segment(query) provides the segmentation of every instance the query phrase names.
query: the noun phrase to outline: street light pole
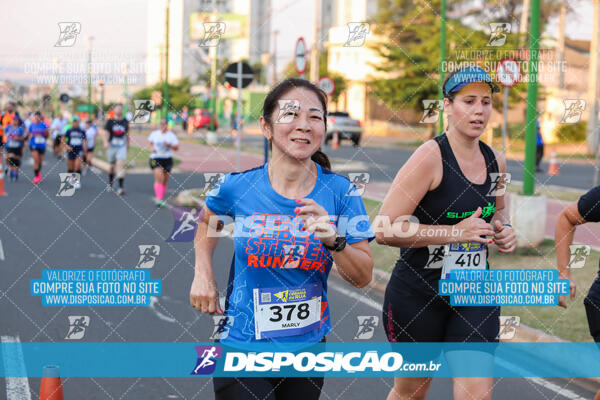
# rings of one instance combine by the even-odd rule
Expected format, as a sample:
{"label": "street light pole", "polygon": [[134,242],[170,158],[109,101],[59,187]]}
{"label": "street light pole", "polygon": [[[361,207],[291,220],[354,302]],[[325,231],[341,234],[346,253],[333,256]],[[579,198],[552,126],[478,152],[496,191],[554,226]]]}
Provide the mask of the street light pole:
{"label": "street light pole", "polygon": [[91,91],[91,68],[92,52],[92,48],[93,36],[88,36],[88,107],[87,107],[90,118],[91,118],[92,114],[91,97],[92,96]]}
{"label": "street light pole", "polygon": [[165,81],[163,101],[163,118],[168,118],[168,112],[169,90],[169,85],[168,81],[169,77],[169,24],[170,4],[170,0],[167,0],[166,12],[165,25],[165,51],[166,55],[165,60]]}
{"label": "street light pole", "polygon": [[104,81],[102,80],[101,79],[99,83],[101,90],[100,111],[99,119],[102,120],[104,120]]}
{"label": "street light pole", "polygon": [[[211,59],[211,111],[212,115],[210,121],[210,131],[214,132],[215,130],[216,108],[216,80],[217,58],[217,45],[210,47]],[[212,22],[216,22],[217,20],[218,9],[217,8],[216,0],[212,1],[213,8],[213,12],[211,18]]]}
{"label": "street light pole", "polygon": [[524,168],[523,189],[523,194],[531,197],[534,193],[535,165],[536,141],[537,99],[538,91],[537,78],[539,43],[540,4],[540,0],[531,0],[531,21],[529,33],[529,70],[527,94],[526,131],[525,164]]}
{"label": "street light pole", "polygon": [[127,62],[124,66],[124,100],[123,105],[124,113],[126,116],[128,109],[128,82],[127,84],[128,76],[128,65]]}
{"label": "street light pole", "polygon": [[273,65],[272,76],[272,86],[274,86],[277,82],[277,36],[279,32],[280,31],[277,30],[273,31],[273,50],[272,61]]}
{"label": "street light pole", "polygon": [[315,0],[314,19],[314,29],[313,36],[314,42],[311,51],[311,59],[310,80],[312,83],[317,84],[319,77],[319,50],[318,46],[319,40],[319,27],[320,5],[320,0]]}
{"label": "street light pole", "polygon": [[[443,92],[444,72],[444,68],[446,41],[446,0],[441,0],[441,25],[440,48],[440,61],[439,70],[440,80],[438,92],[438,96],[441,101],[443,101]],[[443,132],[444,128],[443,111],[443,107],[440,107],[439,116],[439,130],[438,134],[441,135]]]}

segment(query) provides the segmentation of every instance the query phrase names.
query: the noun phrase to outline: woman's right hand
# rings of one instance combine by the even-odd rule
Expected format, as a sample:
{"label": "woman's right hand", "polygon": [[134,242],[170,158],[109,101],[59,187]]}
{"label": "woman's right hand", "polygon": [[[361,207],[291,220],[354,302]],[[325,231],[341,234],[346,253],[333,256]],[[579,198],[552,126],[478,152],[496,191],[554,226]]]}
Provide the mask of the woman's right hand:
{"label": "woman's right hand", "polygon": [[480,236],[494,236],[495,232],[491,224],[487,223],[484,219],[480,218],[482,211],[481,207],[478,207],[476,211],[472,215],[458,223],[456,227],[459,231],[459,242],[463,243],[470,242],[479,242],[488,244],[490,240]]}
{"label": "woman's right hand", "polygon": [[195,275],[194,279],[191,286],[190,295],[190,305],[203,313],[208,313],[212,315],[216,312],[219,314],[224,314],[219,304],[219,296],[216,281],[214,279],[208,279]]}

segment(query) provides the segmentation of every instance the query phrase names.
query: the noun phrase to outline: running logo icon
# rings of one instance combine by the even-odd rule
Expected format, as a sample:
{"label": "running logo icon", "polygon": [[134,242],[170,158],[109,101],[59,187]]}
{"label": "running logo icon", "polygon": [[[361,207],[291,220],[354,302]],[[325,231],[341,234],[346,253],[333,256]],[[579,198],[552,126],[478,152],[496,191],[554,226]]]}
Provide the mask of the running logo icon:
{"label": "running logo icon", "polygon": [[585,264],[587,258],[591,252],[591,247],[588,245],[569,245],[570,257],[569,262],[566,268],[574,269],[579,268],[583,268]]}
{"label": "running logo icon", "polygon": [[174,219],[174,227],[167,241],[168,242],[188,242],[193,241],[197,227],[197,220],[201,215],[201,207],[173,207]]}
{"label": "running logo icon", "polygon": [[443,262],[445,255],[445,245],[439,245],[441,246],[433,245],[428,245],[427,248],[429,253],[428,260],[424,268],[427,269],[437,269],[442,268]]}
{"label": "running logo icon", "polygon": [[348,25],[349,33],[348,38],[343,47],[359,47],[364,45],[367,36],[370,32],[370,27],[369,23],[363,22],[349,22]]}
{"label": "running logo icon", "polygon": [[198,358],[196,365],[194,369],[191,373],[191,375],[208,375],[214,373],[216,367],[217,359],[221,358],[222,352],[221,346],[210,346],[205,345],[201,346],[195,346],[197,352]]}
{"label": "running logo icon", "polygon": [[134,100],[135,112],[132,119],[132,123],[146,123],[150,121],[151,114],[155,109],[155,101],[148,99],[144,100]]}
{"label": "running logo icon", "polygon": [[86,328],[89,327],[90,317],[88,316],[68,316],[69,322],[69,329],[67,334],[65,338],[67,340],[76,340],[84,338]]}
{"label": "running logo icon", "polygon": [[305,247],[301,245],[283,245],[284,252],[285,258],[282,268],[290,269],[294,269],[299,267],[301,260],[305,253]]}
{"label": "running logo icon", "polygon": [[370,174],[366,172],[349,172],[348,177],[350,181],[350,185],[346,196],[361,196],[364,194],[366,187],[370,180]]}
{"label": "running logo icon", "polygon": [[376,327],[378,326],[379,318],[378,316],[357,316],[358,322],[358,330],[354,338],[356,340],[367,340],[372,338]]}
{"label": "running logo icon", "polygon": [[59,38],[53,47],[71,47],[75,44],[77,36],[81,33],[81,23],[77,22],[59,22]]}
{"label": "running logo icon", "polygon": [[138,246],[140,253],[140,255],[138,263],[135,268],[142,268],[147,269],[153,267],[156,259],[160,253],[160,246],[156,245],[140,245]]}
{"label": "running logo icon", "polygon": [[55,196],[64,197],[69,197],[74,195],[76,189],[76,185],[79,181],[80,177],[79,173],[59,173],[60,183],[58,192]]}
{"label": "running logo icon", "polygon": [[279,292],[276,293],[273,293],[275,297],[276,297],[282,301],[283,302],[287,302],[288,296],[289,291],[287,290]]}
{"label": "running logo icon", "polygon": [[520,316],[500,316],[500,330],[498,336],[498,340],[510,340],[514,338],[516,332],[516,328],[520,325]]}
{"label": "running logo icon", "polygon": [[226,175],[223,173],[204,173],[204,191],[206,194],[206,196],[216,196],[219,194],[220,186],[224,181]]}
{"label": "running logo icon", "polygon": [[582,116],[586,106],[586,100],[582,99],[564,99],[565,108],[565,112],[560,122],[562,123],[571,124],[579,122]]}
{"label": "running logo icon", "polygon": [[199,47],[214,47],[218,45],[220,41],[221,36],[224,35],[226,26],[224,22],[207,22],[203,24],[205,33],[203,38],[199,42]]}
{"label": "running logo icon", "polygon": [[511,182],[511,173],[490,173],[490,178],[491,182],[490,189],[487,194],[487,196],[504,196],[507,186],[507,184]]}
{"label": "running logo icon", "polygon": [[279,106],[279,113],[275,123],[291,123],[294,117],[300,108],[299,100],[280,99],[282,100],[278,100]]}
{"label": "running logo icon", "polygon": [[432,123],[436,123],[439,119],[440,112],[443,108],[443,104],[442,100],[432,99],[425,99],[421,102],[423,102],[424,113],[419,123],[426,123],[424,124]]}
{"label": "running logo icon", "polygon": [[502,22],[501,23],[495,22],[490,24],[490,31],[491,31],[489,40],[486,46],[491,46],[495,47],[502,46],[506,43],[507,35],[511,30],[511,24]]}
{"label": "running logo icon", "polygon": [[234,316],[213,316],[214,325],[214,329],[209,339],[212,340],[223,340],[227,338],[229,334],[230,330],[233,325],[234,321]]}

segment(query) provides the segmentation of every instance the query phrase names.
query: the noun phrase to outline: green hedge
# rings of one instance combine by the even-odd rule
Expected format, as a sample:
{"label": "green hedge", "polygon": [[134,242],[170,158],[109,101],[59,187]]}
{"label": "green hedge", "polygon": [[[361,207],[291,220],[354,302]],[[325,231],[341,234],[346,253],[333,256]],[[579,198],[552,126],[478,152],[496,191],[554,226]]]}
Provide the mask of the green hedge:
{"label": "green hedge", "polygon": [[557,132],[557,137],[561,143],[577,142],[586,141],[587,121],[581,121],[574,124],[559,124]]}

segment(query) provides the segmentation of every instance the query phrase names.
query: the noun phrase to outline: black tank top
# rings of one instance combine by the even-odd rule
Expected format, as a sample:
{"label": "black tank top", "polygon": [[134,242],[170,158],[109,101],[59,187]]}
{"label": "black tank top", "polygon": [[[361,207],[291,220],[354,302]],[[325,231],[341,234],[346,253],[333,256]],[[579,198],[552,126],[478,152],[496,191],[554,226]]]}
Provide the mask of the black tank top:
{"label": "black tank top", "polygon": [[[482,184],[476,184],[469,181],[462,173],[445,133],[433,139],[439,144],[443,166],[443,177],[438,187],[427,192],[416,208],[413,214],[418,220],[420,224],[431,225],[455,225],[475,212],[478,207],[482,208],[482,219],[489,223],[494,215],[496,202],[496,197],[487,195],[496,186],[491,180],[498,175],[490,176],[490,174],[499,172],[497,162],[492,149],[480,140],[479,146],[485,160],[487,168],[487,174],[486,181]],[[420,293],[437,294],[438,290],[438,282],[441,276],[444,246],[432,246],[417,248],[402,248],[399,258],[392,273],[391,282],[400,278],[403,285],[407,285]]]}

